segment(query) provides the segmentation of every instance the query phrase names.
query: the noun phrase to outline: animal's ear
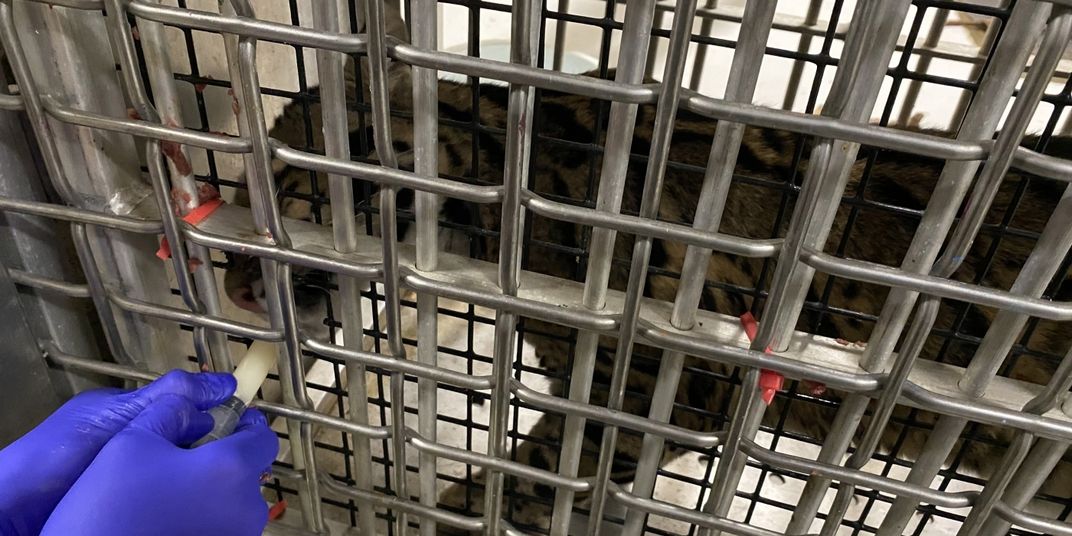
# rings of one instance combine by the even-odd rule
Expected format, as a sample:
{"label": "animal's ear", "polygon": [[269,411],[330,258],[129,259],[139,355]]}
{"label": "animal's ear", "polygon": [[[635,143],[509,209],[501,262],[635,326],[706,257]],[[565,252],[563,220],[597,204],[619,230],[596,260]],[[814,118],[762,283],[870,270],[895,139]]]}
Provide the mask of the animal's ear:
{"label": "animal's ear", "polygon": [[391,36],[408,43],[410,40],[410,36],[407,24],[403,19],[402,14],[398,6],[393,2],[384,2],[384,9],[385,27],[387,35]]}
{"label": "animal's ear", "polygon": [[[392,107],[410,108],[412,85],[409,65],[399,61],[388,59],[387,69],[388,75],[388,90],[391,96]],[[384,22],[386,35],[405,43],[410,43],[410,36],[407,24],[402,18],[402,14],[394,2],[383,2],[384,12]],[[370,73],[368,59],[361,59],[361,73],[363,80],[363,90],[368,96],[368,84]],[[367,33],[366,27],[362,27],[361,33]]]}

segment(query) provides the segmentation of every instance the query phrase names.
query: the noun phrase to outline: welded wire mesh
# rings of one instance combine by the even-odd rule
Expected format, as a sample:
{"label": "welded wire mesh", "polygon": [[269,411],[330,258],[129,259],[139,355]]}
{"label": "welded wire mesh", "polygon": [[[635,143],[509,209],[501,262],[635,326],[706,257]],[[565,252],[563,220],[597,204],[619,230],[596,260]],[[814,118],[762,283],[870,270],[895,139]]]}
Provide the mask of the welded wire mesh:
{"label": "welded wire mesh", "polygon": [[[144,381],[163,371],[134,367],[120,317],[140,314],[183,326],[200,367],[227,370],[239,344],[254,338],[279,342],[280,362],[259,405],[274,417],[285,448],[268,496],[289,500],[309,531],[336,529],[338,521],[367,532],[458,528],[489,533],[594,532],[586,516],[628,533],[912,533],[1072,533],[1066,522],[1072,497],[1037,491],[1072,439],[1072,421],[1063,409],[1070,376],[1063,354],[1037,342],[1036,329],[1069,333],[1069,164],[1062,137],[1072,86],[1062,58],[1072,27],[1064,2],[975,3],[931,1],[816,2],[801,19],[786,18],[772,3],[606,2],[598,15],[564,3],[410,0],[405,7],[410,42],[388,34],[389,15],[379,3],[289,2],[282,21],[258,20],[259,4],[233,0],[213,6],[133,0],[0,1],[0,29],[15,85],[0,107],[28,114],[52,182],[69,206],[0,198],[0,210],[70,221],[87,284],[60,282],[13,270],[13,279],[26,287],[93,298],[118,365],[71,356],[43,342],[51,365]],[[26,13],[65,23],[42,26],[51,40],[74,39],[79,21],[103,19],[129,116],[105,116],[35,81]],[[158,214],[147,218],[86,205],[56,126],[60,124],[136,137]],[[151,303],[126,295],[99,266],[104,229],[165,237],[178,303]],[[220,252],[259,256],[266,289],[267,323],[235,320],[227,314],[213,277],[228,266]],[[925,160],[941,175],[930,198],[892,201],[868,180],[876,168],[907,158]],[[877,231],[866,224],[873,213],[898,218],[918,239],[886,266],[853,258],[851,244]],[[779,208],[748,237],[716,232],[730,179]],[[337,274],[324,288],[324,341],[299,326],[292,272],[307,268]],[[780,148],[792,163],[779,173],[752,173],[744,125],[792,133]],[[540,154],[554,154],[586,170],[582,194],[535,189]],[[556,131],[549,93],[579,95],[594,116],[591,140]],[[438,173],[436,129],[467,132],[473,165],[463,177]],[[467,76],[472,108],[466,119],[444,114],[435,94],[437,74],[449,71]],[[571,32],[594,32],[597,79],[559,73]],[[714,122],[699,163],[674,161],[675,128],[686,118]],[[437,198],[498,207],[495,228],[439,220]],[[916,104],[928,94],[948,99],[947,135],[906,129]],[[227,204],[196,224],[182,221],[198,208],[200,187],[248,190],[251,210]],[[678,219],[664,217],[666,174],[710,183]],[[705,278],[711,250],[758,261],[748,284]],[[833,292],[852,281],[894,289],[868,311],[830,305]],[[303,131],[287,147],[269,140],[269,111],[297,102]],[[464,55],[440,52],[436,24],[447,10],[465,11]],[[511,24],[509,63],[479,58],[491,14]],[[789,416],[819,405],[837,416],[824,438],[789,430]],[[942,47],[941,32],[952,19],[983,21],[976,49]],[[522,342],[557,339],[568,354],[562,370],[538,367]],[[761,320],[749,344],[734,314],[700,300],[707,292],[725,295]],[[412,109],[394,110],[389,64],[412,65]],[[414,170],[399,169],[391,115],[413,123]],[[789,74],[782,108],[751,104],[773,68]],[[737,386],[719,403],[684,405],[676,394],[683,385]],[[310,192],[280,191],[272,159],[309,171]],[[988,479],[961,466],[973,445],[992,443],[998,455]],[[540,467],[516,456],[525,443],[544,444],[562,455],[557,467]],[[293,79],[280,89],[262,83],[265,55],[293,65]],[[313,224],[283,220],[278,205],[286,197],[311,202]],[[558,220],[583,227],[580,239],[549,241],[537,229]],[[792,379],[768,409],[757,386],[773,371]],[[466,236],[469,256],[438,251],[440,227]],[[1048,386],[1007,376],[1026,360],[1050,372]],[[568,278],[537,274],[541,257],[572,258]],[[345,58],[368,62],[354,74],[369,93],[343,91]],[[676,280],[675,302],[650,298],[650,277]],[[1039,190],[1052,201],[1047,214],[1023,214],[1019,202]],[[997,252],[1012,242],[1032,253],[1018,267],[1004,266]],[[563,416],[553,437],[532,432],[531,423],[547,413]],[[808,336],[838,337],[842,321],[872,334],[866,343]],[[649,143],[634,143],[635,114],[648,114]],[[980,270],[952,277],[967,255],[981,248]],[[648,392],[632,392],[626,381],[640,370],[655,382]],[[643,186],[635,207],[613,202],[627,187]],[[490,125],[479,107],[500,101],[506,114]],[[660,263],[668,244],[677,244],[685,266]],[[415,245],[399,244],[399,221],[416,228]],[[1003,213],[988,210],[1001,187],[1012,193]],[[205,75],[212,54],[226,65],[227,77]],[[801,36],[796,47],[771,46],[779,32]],[[642,446],[626,461],[612,455],[624,441]],[[623,414],[630,397],[642,397],[646,415]],[[461,505],[439,501],[444,488],[464,490]],[[605,377],[591,378],[600,351],[611,365]],[[718,23],[736,25],[737,39],[712,34]],[[609,272],[626,272],[623,287],[608,289]],[[677,464],[659,464],[665,449],[684,455]],[[595,460],[590,474],[577,474],[582,455]],[[626,482],[610,478],[622,463],[630,468]],[[899,436],[876,451],[880,431]],[[235,121],[218,125],[220,102]],[[1013,431],[996,439],[985,426]],[[968,67],[940,73],[954,59]],[[905,450],[922,435],[922,453]],[[628,183],[626,168],[644,180]],[[833,231],[839,210],[847,223]]]}

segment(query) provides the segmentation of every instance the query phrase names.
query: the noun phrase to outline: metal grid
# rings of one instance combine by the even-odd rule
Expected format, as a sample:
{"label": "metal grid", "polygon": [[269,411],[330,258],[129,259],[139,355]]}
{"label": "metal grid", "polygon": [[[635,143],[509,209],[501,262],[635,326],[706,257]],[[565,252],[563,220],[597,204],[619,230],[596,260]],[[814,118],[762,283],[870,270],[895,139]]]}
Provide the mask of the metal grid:
{"label": "metal grid", "polygon": [[[1072,439],[1072,423],[1059,406],[1070,381],[1065,360],[1045,388],[994,376],[1009,352],[1029,355],[1033,349],[1016,342],[1027,319],[1069,320],[1072,306],[1053,297],[1067,270],[1069,196],[1061,197],[1011,290],[949,279],[977,235],[1018,235],[1009,217],[997,226],[983,222],[993,196],[1010,167],[1043,178],[1066,182],[1072,163],[1017,147],[1040,99],[1055,108],[1037,148],[1044,150],[1070,94],[1043,95],[1072,31],[1072,15],[1047,3],[1021,2],[1007,9],[917,1],[913,9],[965,9],[1003,21],[976,79],[955,82],[907,68],[919,31],[918,20],[905,43],[896,42],[910,2],[865,2],[856,8],[840,58],[830,56],[835,14],[820,54],[764,49],[774,18],[773,5],[751,2],[742,14],[740,43],[690,34],[695,0],[675,4],[672,28],[651,33],[670,42],[660,83],[643,83],[652,19],[667,13],[650,0],[631,3],[621,19],[611,3],[603,20],[547,11],[538,3],[520,0],[512,6],[458,2],[473,11],[513,9],[512,64],[476,59],[479,23],[472,24],[469,58],[434,52],[435,2],[411,1],[412,46],[385,36],[383,6],[373,2],[356,10],[317,1],[314,29],[254,20],[251,5],[234,0],[213,14],[148,2],[66,0],[50,4],[96,17],[104,9],[131,116],[125,119],[95,114],[38,89],[15,27],[14,1],[0,3],[3,43],[20,91],[0,97],[3,107],[28,113],[54,185],[72,207],[3,198],[0,209],[68,221],[88,282],[79,286],[13,270],[11,278],[26,286],[94,299],[117,365],[77,357],[44,343],[51,364],[144,381],[163,369],[132,357],[116,316],[137,314],[181,323],[192,332],[198,364],[225,371],[230,365],[225,336],[282,342],[279,376],[284,403],[260,402],[262,408],[285,419],[293,459],[276,472],[299,497],[307,530],[323,530],[324,491],[349,498],[355,526],[374,532],[374,509],[400,531],[408,523],[430,534],[437,524],[493,533],[511,531],[511,490],[499,501],[505,473],[555,487],[551,533],[564,533],[572,510],[602,513],[609,502],[627,507],[626,532],[638,531],[650,515],[686,522],[704,533],[768,534],[752,525],[767,473],[809,481],[797,504],[772,504],[795,513],[788,533],[807,532],[829,482],[838,482],[833,514],[824,514],[823,532],[900,534],[917,502],[929,503],[925,513],[962,520],[964,534],[1002,532],[1011,522],[1023,530],[1067,534],[1072,528],[1023,512],[1025,504]],[[435,180],[436,160],[417,158],[414,172],[398,171],[389,131],[385,59],[413,64],[416,147],[434,147],[436,68],[510,82],[505,177],[501,185]],[[837,207],[874,208],[862,194],[842,200],[846,179],[861,144],[943,160],[941,184],[918,224],[916,243],[900,267],[883,267],[822,252]],[[527,189],[531,152],[555,143],[532,132],[538,122],[538,87],[609,100],[606,143],[590,150],[603,156],[602,173],[593,176],[586,206],[538,195]],[[715,231],[745,124],[787,130],[815,140],[794,150],[812,152],[804,175],[769,186],[786,207],[769,240],[744,239]],[[160,213],[148,220],[87,209],[52,131],[61,123],[144,138],[146,168]],[[315,48],[327,145],[323,156],[273,144],[268,138],[256,66],[258,40]],[[793,457],[755,443],[764,407],[755,388],[762,368],[848,392],[817,461]],[[98,270],[102,229],[167,237],[183,307],[169,307],[125,295]],[[687,225],[656,220],[677,110],[720,120],[698,207],[712,207]],[[886,77],[893,78],[893,96],[902,82],[954,84],[973,95],[954,140],[866,125]],[[580,478],[567,463],[555,473],[510,462],[507,444],[526,438],[517,429],[518,408],[566,414],[562,460],[579,459],[585,419],[604,423],[596,478]],[[536,68],[543,47],[541,25],[554,19],[623,34],[615,81],[582,78]],[[718,381],[742,382],[735,408],[722,410],[723,433],[699,433],[668,424],[678,375],[706,373],[684,366],[684,355],[740,366],[741,373]],[[761,329],[748,349],[734,319],[696,308],[710,250],[772,260],[754,289],[729,289],[752,296]],[[435,195],[503,206],[497,264],[435,253]],[[253,215],[229,206],[195,227],[177,219],[196,206],[197,181],[226,186],[211,166],[209,177],[195,177],[163,155],[187,146],[243,155]],[[258,327],[223,318],[210,262],[188,268],[190,258],[209,259],[209,249],[258,255],[269,284],[270,327]],[[592,227],[582,258],[584,286],[521,271],[525,213]],[[745,105],[751,100],[764,53],[812,63],[817,80],[835,64],[834,84],[819,116]],[[968,423],[999,425],[1018,430],[1002,469],[978,492],[945,492],[950,483],[971,478],[951,467],[935,491],[926,487]],[[526,387],[527,377],[549,374],[520,365],[518,337],[527,317],[576,328],[569,399],[544,395]],[[334,233],[289,222],[284,230],[270,169],[273,158],[329,175]],[[857,470],[875,454],[889,467],[907,462],[897,453],[873,453],[896,403],[943,415],[906,483]],[[335,272],[343,346],[308,339],[296,325],[291,265]],[[163,26],[223,34],[234,84],[197,76],[173,76],[161,51]],[[436,319],[450,314],[441,299],[472,304],[460,317],[469,325],[494,323],[493,355],[456,352],[471,362],[491,364],[491,374],[460,373],[437,366]],[[369,55],[372,102],[366,107],[382,165],[353,162],[348,140],[341,67],[344,54]],[[240,135],[232,137],[181,127],[174,81],[232,88]],[[485,428],[469,414],[460,424],[489,434],[487,454],[436,444],[437,384],[489,401],[492,414]],[[437,458],[490,469],[482,518],[435,508]],[[814,272],[895,288],[878,315],[839,310],[805,296]],[[719,100],[683,88],[689,40],[705,46],[736,46],[728,90]],[[640,105],[653,105],[657,113],[639,214],[619,215],[634,118]],[[653,240],[685,243],[689,250],[674,306],[643,296]],[[979,348],[967,369],[915,362],[942,306],[960,307],[956,325],[940,337]],[[815,333],[831,315],[849,315],[876,325],[866,350],[815,343],[798,350],[806,335],[792,330],[801,314]],[[619,413],[631,359],[661,369],[648,418]],[[600,333],[617,339],[608,407],[590,405],[580,372],[591,369]],[[609,480],[615,441],[620,433],[644,433],[644,448],[630,492]],[[383,238],[362,237],[345,211],[355,206],[350,177],[379,184],[379,211],[358,202],[357,209],[379,218]],[[657,467],[665,441],[712,455],[704,472],[678,476]],[[415,251],[396,244],[394,198],[399,187],[417,189]],[[350,463],[344,476],[318,473],[316,452],[334,448],[314,441],[313,424],[343,432],[340,452]],[[690,480],[708,497],[691,509],[650,498],[656,479]],[[626,292],[606,289],[616,231],[635,236]],[[360,346],[361,294],[366,281],[378,281],[363,298],[386,305],[383,327],[373,318],[373,352]],[[871,502],[893,502],[892,511],[877,523],[842,519],[853,493]],[[306,385],[302,356],[307,351],[335,366],[335,387]],[[416,361],[406,361],[401,318],[404,306],[415,307],[421,319]],[[993,328],[980,334],[961,328],[971,311],[964,303],[1001,309]],[[848,462],[840,463],[867,400],[877,401]],[[419,390],[418,427],[407,428],[402,401],[405,389]],[[315,412],[310,390],[339,397],[338,417]],[[724,518],[735,495],[752,503],[743,523]],[[736,489],[746,464],[762,471],[756,491]],[[365,392],[366,367],[374,368],[388,386],[375,394]],[[632,356],[637,338],[667,351],[661,356]],[[363,421],[365,400],[382,411],[380,424]],[[1043,39],[1018,93],[1014,91],[1037,39]],[[818,403],[793,387],[784,396],[794,404]],[[1016,98],[997,140],[990,141],[1014,92]],[[345,33],[365,17],[371,22],[368,34]],[[173,206],[175,187],[190,194],[188,204]],[[407,472],[420,474],[418,489],[406,489]],[[303,78],[298,93],[279,96],[312,99]],[[887,95],[882,121],[891,119],[894,97]],[[495,310],[493,319],[480,319],[474,305]],[[418,466],[393,463],[419,451]],[[401,289],[416,291],[416,304],[403,303]],[[592,505],[577,505],[576,491],[593,496]],[[776,438],[794,439],[778,425],[768,431]],[[816,81],[806,111],[818,105]],[[972,507],[966,515],[941,509]],[[902,63],[888,69],[896,50]]]}

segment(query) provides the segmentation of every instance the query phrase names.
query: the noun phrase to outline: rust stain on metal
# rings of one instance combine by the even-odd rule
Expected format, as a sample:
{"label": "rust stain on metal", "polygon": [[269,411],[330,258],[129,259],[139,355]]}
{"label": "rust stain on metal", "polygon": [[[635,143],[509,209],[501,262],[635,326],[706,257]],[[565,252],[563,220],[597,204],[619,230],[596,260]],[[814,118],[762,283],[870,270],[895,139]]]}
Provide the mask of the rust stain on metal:
{"label": "rust stain on metal", "polygon": [[[160,142],[162,152],[173,163],[177,173],[183,176],[188,176],[193,174],[192,166],[187,157],[182,150],[182,146],[177,142],[164,140]],[[178,127],[177,123],[172,119],[168,119],[166,123],[168,127]]]}
{"label": "rust stain on metal", "polygon": [[[207,88],[207,84],[203,82],[194,84],[194,88],[196,92],[201,93]],[[202,78],[206,80],[214,80],[213,76],[208,75],[204,75]]]}
{"label": "rust stain on metal", "polygon": [[805,392],[813,396],[820,396],[826,393],[827,388],[825,384],[811,380],[802,380],[801,385]]}
{"label": "rust stain on metal", "polygon": [[232,101],[232,111],[237,118],[240,113],[241,108],[237,98],[236,97],[233,88],[229,88],[227,92],[230,97],[231,97]]}
{"label": "rust stain on metal", "polygon": [[181,216],[183,211],[190,206],[192,199],[190,194],[180,188],[176,187],[171,190],[171,197],[173,205],[173,208],[177,215]]}
{"label": "rust stain on metal", "polygon": [[174,165],[177,173],[184,176],[192,175],[192,166],[188,159],[182,151],[179,143],[172,141],[161,141],[161,150]]}

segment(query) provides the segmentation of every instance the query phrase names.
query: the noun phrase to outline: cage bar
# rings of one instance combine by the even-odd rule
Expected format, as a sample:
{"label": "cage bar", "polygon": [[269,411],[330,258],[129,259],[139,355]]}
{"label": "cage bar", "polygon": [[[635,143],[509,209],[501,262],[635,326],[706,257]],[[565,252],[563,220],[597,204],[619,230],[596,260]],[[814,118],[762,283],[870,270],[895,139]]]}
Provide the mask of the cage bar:
{"label": "cage bar", "polygon": [[[0,40],[15,77],[11,93],[0,91],[0,108],[26,114],[61,204],[25,188],[3,188],[0,207],[9,222],[46,222],[69,233],[80,262],[73,274],[4,258],[0,288],[86,301],[94,307],[115,363],[98,358],[92,341],[64,342],[55,326],[38,330],[24,361],[49,367],[55,385],[63,372],[144,384],[172,366],[190,366],[190,356],[151,352],[161,340],[181,339],[201,365],[230,368],[227,344],[253,339],[282,343],[278,366],[281,397],[253,404],[284,423],[287,443],[269,492],[297,496],[304,530],[272,523],[267,534],[338,532],[337,521],[369,531],[430,534],[454,529],[488,534],[571,533],[585,520],[589,530],[647,533],[808,534],[819,516],[823,532],[901,534],[916,510],[965,534],[1070,534],[1071,497],[1051,497],[1042,487],[1072,442],[1071,358],[1032,344],[1040,322],[1072,321],[1067,292],[1071,165],[1057,137],[1072,100],[1065,49],[1072,32],[1069,3],[1023,0],[1014,3],[833,1],[780,6],[770,3],[607,1],[595,16],[589,1],[504,3],[460,0],[312,4],[308,26],[300,2],[287,2],[289,21],[240,0],[221,1],[218,13],[144,0],[0,0]],[[256,257],[268,290],[265,324],[234,319],[217,293],[213,265],[187,266],[218,252]],[[867,182],[888,151],[932,163],[938,182],[921,207],[871,200]],[[806,404],[835,405],[791,382],[776,416],[756,396],[760,369],[823,385],[843,395],[827,437],[798,433],[787,424],[790,413]],[[844,244],[867,229],[855,218],[874,210],[905,218],[912,241],[902,259],[881,263],[846,255]],[[1028,244],[1007,286],[953,272],[980,237]],[[952,132],[889,129],[884,122],[924,104],[928,85],[961,90],[964,113],[951,109]],[[768,235],[732,236],[721,213],[735,188],[761,189],[778,209]],[[303,329],[293,273],[300,269],[331,273],[327,340]],[[551,150],[579,153],[583,198],[536,188]],[[757,176],[741,165],[770,130],[784,132],[793,163],[783,173]],[[670,169],[704,176],[701,192],[678,222],[664,216],[660,201]],[[566,327],[564,371],[532,365],[526,344],[543,337],[524,318]],[[304,110],[306,139],[322,137],[324,147],[283,145],[267,128],[283,98]],[[248,189],[251,208],[225,204],[197,225],[181,221],[202,186]],[[616,75],[600,77],[561,73],[563,57],[587,35],[598,35],[600,73],[615,67],[610,48],[620,42]],[[890,290],[871,312],[840,307],[812,276]],[[764,317],[751,344],[734,316],[700,299],[711,290],[749,298]],[[705,280],[712,253],[753,260],[764,268],[747,286]],[[575,281],[525,270],[522,252],[547,250],[576,257]],[[883,431],[927,427],[914,411],[937,416],[928,444],[915,461],[900,441],[879,452]],[[961,466],[957,440],[980,441],[1002,453],[987,479]],[[233,90],[238,136],[214,133],[206,92]],[[596,126],[591,141],[564,140],[552,132],[565,99]],[[735,404],[682,403],[681,387],[698,376],[728,387]],[[965,14],[990,19],[982,50],[948,41],[950,22]],[[680,123],[716,122],[693,163],[675,161]],[[630,486],[610,480],[621,433],[643,436]],[[438,233],[448,229],[500,246],[497,259],[443,250]],[[281,164],[328,179],[327,191],[287,192],[272,174]],[[1038,227],[1022,228],[1022,196],[1040,186],[1060,188],[1052,214],[1028,214]],[[298,83],[277,87],[262,67],[279,44],[293,51]],[[333,209],[331,227],[286,217],[278,201],[290,197]],[[623,411],[627,380],[638,370],[651,376],[653,395],[640,416]],[[866,348],[823,337],[836,318],[874,326]],[[807,91],[807,114],[771,108],[758,94],[771,73],[791,80],[779,99],[788,110]],[[1057,371],[1040,384],[1005,377],[1018,359],[1047,360]],[[468,55],[440,51],[444,19],[466,20]],[[501,214],[498,230],[452,221],[453,203]],[[532,235],[548,220],[580,228],[578,243],[548,243]],[[527,419],[552,414],[564,424],[561,442],[529,432]],[[618,338],[607,386],[594,370],[600,338]],[[523,441],[557,450],[557,465],[510,455]],[[661,266],[651,251],[660,242],[685,246],[683,266]],[[673,304],[644,294],[651,276],[676,280]],[[679,410],[728,427],[694,430],[670,421]],[[510,61],[493,58],[486,42],[510,28]],[[242,158],[244,183],[218,172],[222,153]],[[806,484],[795,498],[778,497],[774,474]],[[985,219],[1004,189],[1015,191],[1000,224]],[[190,159],[205,149],[208,174],[178,165],[169,155]],[[984,330],[969,326],[970,307],[997,311]],[[538,502],[549,528],[528,526],[525,504]],[[712,98],[707,80],[727,69],[725,98]],[[850,213],[837,244],[826,244],[839,209]],[[169,238],[171,263],[150,258],[160,234]],[[946,358],[958,344],[972,359],[952,365],[918,357]],[[977,435],[976,426],[1004,428],[1012,444]],[[22,223],[13,227],[23,259],[34,250]],[[483,504],[473,504],[474,469],[486,476]],[[214,80],[206,50],[216,46],[225,58]],[[1048,114],[1043,133],[1027,148],[1024,133]],[[394,10],[403,14],[413,36],[394,35]],[[634,237],[630,258],[615,258],[615,242]],[[443,72],[468,76],[468,88],[438,81]],[[439,496],[445,487],[465,495],[461,509]],[[663,455],[683,452],[688,468],[662,464]],[[831,512],[820,516],[819,504],[837,482]],[[416,244],[395,231],[414,219]],[[315,58],[316,90],[307,81],[306,58]],[[590,393],[609,388],[608,404],[592,404]],[[640,195],[625,191],[628,177],[645,182]],[[595,474],[581,473],[583,455],[596,459]],[[551,59],[540,62],[548,36],[555,35]],[[335,415],[314,403],[322,398],[338,402]],[[325,386],[310,363],[334,372]],[[465,156],[450,153],[459,138],[468,139]],[[740,375],[709,371],[711,364],[738,368]],[[179,35],[187,57],[166,48]],[[662,356],[634,351],[637,344],[654,345]],[[448,407],[458,397],[487,407]],[[663,73],[659,82],[644,82],[644,70]],[[936,357],[923,343],[937,340],[943,346]],[[712,61],[733,48],[732,64]],[[845,196],[850,174],[860,189]],[[936,72],[954,62],[960,75]],[[488,163],[500,144],[502,165]],[[855,432],[862,438],[843,462]],[[953,464],[931,483],[951,453]]]}

